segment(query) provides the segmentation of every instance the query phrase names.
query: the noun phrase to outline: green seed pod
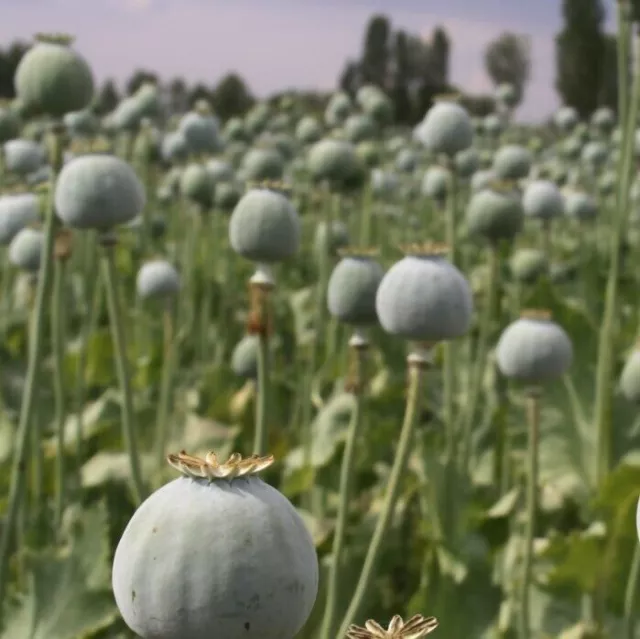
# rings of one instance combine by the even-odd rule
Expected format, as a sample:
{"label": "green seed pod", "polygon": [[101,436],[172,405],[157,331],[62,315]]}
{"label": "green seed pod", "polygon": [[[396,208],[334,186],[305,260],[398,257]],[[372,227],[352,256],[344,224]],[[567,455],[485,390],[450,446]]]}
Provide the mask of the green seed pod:
{"label": "green seed pod", "polygon": [[389,171],[385,171],[381,169],[374,169],[371,173],[371,187],[374,194],[381,196],[395,194],[399,189],[400,185],[400,181],[397,175]]}
{"label": "green seed pod", "polygon": [[418,128],[418,135],[420,140],[428,150],[452,157],[457,153],[470,147],[473,140],[473,128],[469,114],[464,108],[456,103],[443,101],[437,103],[429,109],[424,119]]}
{"label": "green seed pod", "polygon": [[581,157],[582,152],[583,148],[583,142],[579,138],[575,137],[570,137],[562,142],[561,149],[562,154],[566,159],[574,161]]}
{"label": "green seed pod", "polygon": [[545,180],[539,180],[529,183],[525,189],[523,200],[524,211],[526,216],[540,220],[549,220],[560,217],[564,215],[564,198],[555,183]]}
{"label": "green seed pod", "polygon": [[502,119],[496,114],[489,114],[484,118],[483,123],[483,130],[488,136],[496,138],[503,132],[504,126]]}
{"label": "green seed pod", "polygon": [[325,111],[325,121],[329,126],[334,127],[339,126],[344,123],[351,112],[353,107],[352,106],[351,100],[346,93],[340,92],[331,97]]}
{"label": "green seed pod", "polygon": [[432,166],[425,171],[421,185],[421,192],[425,195],[439,202],[443,202],[446,198],[449,192],[451,175],[448,170],[439,166]]}
{"label": "green seed pod", "polygon": [[517,180],[526,178],[531,169],[532,161],[532,157],[529,150],[519,145],[507,145],[500,148],[495,154],[492,168],[497,177],[502,180]]}
{"label": "green seed pod", "polygon": [[623,396],[629,401],[635,403],[640,403],[640,351],[636,346],[624,365],[619,382],[619,386]]}
{"label": "green seed pod", "polygon": [[597,201],[587,193],[578,191],[570,191],[564,194],[565,204],[565,211],[567,215],[580,221],[587,221],[595,219],[598,214],[598,208]]}
{"label": "green seed pod", "polygon": [[38,197],[31,193],[5,195],[0,197],[0,244],[5,245],[9,244],[20,230],[40,220],[40,211]]}
{"label": "green seed pod", "polygon": [[215,184],[230,181],[234,179],[234,169],[229,163],[219,159],[211,159],[206,163],[205,167],[208,173],[209,173]]}
{"label": "green seed pod", "polygon": [[612,170],[608,170],[603,173],[600,177],[597,184],[598,190],[603,197],[611,196],[615,191],[618,183],[618,178],[616,172]]}
{"label": "green seed pod", "polygon": [[214,195],[215,182],[205,166],[198,164],[190,164],[182,172],[180,183],[180,192],[182,196],[196,204],[204,211],[212,207]]}
{"label": "green seed pod", "polygon": [[278,181],[282,179],[284,172],[284,162],[281,154],[276,149],[265,149],[257,148],[249,150],[242,160],[241,169],[245,180],[258,182],[267,181]]}
{"label": "green seed pod", "polygon": [[374,141],[370,140],[360,142],[356,147],[356,153],[357,155],[365,166],[371,168],[377,166],[381,161],[381,149],[379,144]]}
{"label": "green seed pod", "polygon": [[245,335],[237,344],[232,352],[231,361],[231,367],[234,373],[238,376],[245,379],[257,380],[259,337],[256,335]]}
{"label": "green seed pod", "polygon": [[14,237],[9,245],[8,256],[10,263],[23,270],[32,273],[37,273],[40,267],[44,245],[44,237],[41,230],[26,227],[19,231]]}
{"label": "green seed pod", "polygon": [[222,142],[219,136],[219,123],[217,119],[210,114],[195,112],[196,111],[185,114],[180,122],[178,129],[186,140],[189,150],[194,154],[214,153],[222,149]]}
{"label": "green seed pod", "polygon": [[496,190],[487,188],[473,194],[469,202],[466,213],[466,223],[470,234],[480,236],[492,243],[496,243],[503,239],[511,241],[522,228],[524,219],[524,212],[520,193],[516,189],[508,190]]}
{"label": "green seed pod", "polygon": [[352,142],[356,143],[371,139],[375,137],[377,132],[377,128],[375,123],[368,115],[360,114],[355,114],[348,117],[344,124],[344,129],[347,139]]}
{"label": "green seed pod", "polygon": [[18,137],[21,127],[21,120],[17,113],[12,109],[8,107],[0,107],[0,144],[3,144],[8,141]]}
{"label": "green seed pod", "polygon": [[545,253],[536,249],[525,249],[518,249],[511,258],[510,265],[511,272],[516,280],[522,283],[531,284],[543,275],[547,274],[549,270],[548,260]]}
{"label": "green seed pod", "polygon": [[243,120],[237,117],[233,117],[227,122],[223,130],[223,137],[225,141],[229,142],[233,141],[244,142],[248,140],[248,135]]}
{"label": "green seed pod", "polygon": [[135,102],[138,113],[140,118],[155,118],[161,115],[162,111],[162,104],[159,90],[157,85],[152,82],[148,82],[141,85],[132,97]]}
{"label": "green seed pod", "polygon": [[496,348],[496,363],[504,376],[529,384],[539,384],[557,379],[565,373],[571,364],[573,357],[573,347],[570,339],[564,330],[546,315],[526,311],[520,318],[509,325],[500,336]]}
{"label": "green seed pod", "polygon": [[156,490],[136,511],[121,536],[113,560],[112,585],[116,603],[125,622],[140,638],[207,639],[213,635],[230,639],[293,639],[305,623],[314,605],[318,588],[318,560],[312,539],[297,511],[281,493],[261,480],[255,473],[271,464],[274,458],[241,458],[236,454],[222,465],[211,452],[203,460],[182,453],[168,456],[168,461],[185,475]]}
{"label": "green seed pod", "polygon": [[591,141],[584,145],[582,152],[581,159],[583,163],[589,166],[594,170],[600,169],[607,161],[609,157],[609,150],[605,144],[599,141]]}
{"label": "green seed pod", "polygon": [[296,128],[296,137],[302,144],[312,144],[320,140],[323,134],[322,126],[320,124],[317,119],[311,116],[307,116],[300,120]]}
{"label": "green seed pod", "polygon": [[69,135],[73,138],[92,137],[99,131],[99,122],[95,115],[88,109],[72,112],[65,114],[63,121]]}
{"label": "green seed pod", "polygon": [[230,243],[234,251],[243,257],[255,263],[273,263],[283,261],[293,256],[298,250],[300,239],[300,225],[298,213],[289,200],[282,194],[265,189],[252,189],[243,196],[234,209],[229,222],[229,233]]}
{"label": "green seed pod", "polygon": [[165,161],[170,162],[180,162],[185,160],[189,153],[189,148],[187,140],[182,133],[178,131],[174,131],[166,134],[162,140],[161,149],[161,154]]}
{"label": "green seed pod", "polygon": [[378,288],[376,299],[376,308],[379,321],[385,331],[408,340],[432,343],[458,338],[467,332],[470,327],[473,309],[473,299],[469,284],[457,268],[441,256],[439,251],[417,247],[411,253],[393,265],[384,276]]}
{"label": "green seed pod", "polygon": [[363,327],[377,323],[376,300],[376,294],[384,273],[383,268],[369,256],[355,254],[346,256],[340,260],[333,270],[328,283],[327,294],[327,306],[330,314],[344,323],[359,327]]}
{"label": "green seed pod", "polygon": [[319,222],[316,227],[314,238],[314,253],[319,259],[325,247],[331,257],[335,257],[340,249],[345,248],[350,242],[349,234],[347,225],[343,222],[339,220],[333,220],[328,234],[328,225],[324,222]]}
{"label": "green seed pod", "polygon": [[416,168],[418,163],[418,159],[414,151],[410,149],[400,149],[395,160],[395,166],[398,171],[404,173],[412,173]]}
{"label": "green seed pod", "polygon": [[554,123],[559,129],[565,133],[572,131],[578,123],[579,120],[577,112],[573,107],[563,106],[558,110],[554,116]]}
{"label": "green seed pod", "polygon": [[497,87],[495,95],[497,102],[509,108],[514,108],[519,103],[519,94],[515,87],[509,83],[502,83]]}
{"label": "green seed pod", "polygon": [[616,120],[614,112],[609,107],[601,107],[592,114],[591,121],[591,125],[600,132],[604,134],[610,134],[613,130],[616,124]]}
{"label": "green seed pod", "polygon": [[263,131],[266,127],[271,115],[271,110],[268,104],[264,103],[258,103],[250,110],[245,119],[245,126],[248,131],[253,134],[256,135]]}
{"label": "green seed pod", "polygon": [[55,207],[57,216],[68,226],[80,229],[95,229],[99,231],[106,231],[118,225],[128,222],[141,212],[145,204],[145,195],[144,188],[131,166],[119,158],[109,155],[85,155],[74,159],[63,167],[56,182],[55,195]]}
{"label": "green seed pod", "polygon": [[3,148],[5,168],[8,172],[14,173],[23,177],[36,171],[43,166],[46,161],[46,156],[43,147],[38,143],[34,141],[25,139],[15,139],[5,143]]}
{"label": "green seed pod", "polygon": [[232,212],[242,196],[242,189],[237,183],[229,181],[216,184],[214,198],[214,203],[216,208],[224,212]]}
{"label": "green seed pod", "polygon": [[480,163],[480,159],[477,150],[473,148],[469,148],[456,154],[455,159],[455,165],[457,174],[464,179],[470,178],[478,169]]}
{"label": "green seed pod", "polygon": [[94,84],[92,72],[85,59],[63,42],[40,41],[27,51],[20,61],[14,75],[14,84],[17,96],[26,110],[31,113],[45,114],[58,119],[68,113],[81,110],[89,106],[93,98]]}
{"label": "green seed pod", "polygon": [[393,104],[386,95],[381,92],[370,96],[362,105],[363,110],[373,121],[379,125],[386,125],[392,122],[394,113],[394,109]]}
{"label": "green seed pod", "polygon": [[333,190],[341,190],[353,177],[363,175],[363,164],[351,143],[343,140],[325,139],[315,144],[309,151],[307,162],[309,171],[313,179],[318,182],[328,182]]}
{"label": "green seed pod", "polygon": [[180,286],[180,277],[174,266],[169,262],[163,259],[156,259],[143,264],[138,271],[136,282],[136,288],[138,296],[144,299],[165,299],[173,297],[179,292]]}
{"label": "green seed pod", "polygon": [[477,192],[483,190],[491,186],[493,182],[497,181],[497,178],[495,174],[492,170],[484,169],[485,170],[480,170],[475,173],[474,174],[471,179],[471,192]]}

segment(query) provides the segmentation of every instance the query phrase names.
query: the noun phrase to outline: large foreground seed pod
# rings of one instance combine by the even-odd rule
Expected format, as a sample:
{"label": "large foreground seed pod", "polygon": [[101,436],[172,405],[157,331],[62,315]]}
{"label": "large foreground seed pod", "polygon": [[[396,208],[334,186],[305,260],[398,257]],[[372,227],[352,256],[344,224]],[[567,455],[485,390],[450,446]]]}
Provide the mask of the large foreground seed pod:
{"label": "large foreground seed pod", "polygon": [[141,212],[145,203],[145,195],[143,186],[130,165],[115,156],[107,155],[85,155],[74,159],[63,167],[56,183],[55,194],[55,207],[57,216],[68,226],[80,229],[95,229],[99,231],[106,231],[118,225],[129,222]]}
{"label": "large foreground seed pod", "polygon": [[376,308],[379,321],[386,332],[410,340],[432,343],[458,338],[467,332],[471,322],[473,307],[473,298],[468,282],[458,269],[443,257],[444,247],[410,247],[406,256],[391,267],[384,276],[378,288],[376,299]]}
{"label": "large foreground seed pod", "polygon": [[520,318],[511,323],[502,333],[496,347],[496,362],[501,372],[507,377],[530,384],[540,384],[561,377],[569,367],[573,358],[573,349],[571,341],[564,329],[554,322],[547,311],[532,310],[523,312]]}
{"label": "large foreground seed pod", "polygon": [[202,209],[209,209],[213,202],[215,183],[211,175],[204,165],[198,164],[191,164],[182,171],[180,182],[180,192],[183,197],[196,204]]}
{"label": "large foreground seed pod", "polygon": [[240,199],[231,216],[229,224],[229,232],[230,244],[236,253],[256,263],[274,263],[288,259],[297,252],[300,240],[300,224],[297,211],[287,197],[279,193],[266,189],[252,189]]}
{"label": "large foreground seed pod", "polygon": [[469,202],[466,213],[466,221],[469,233],[483,237],[491,242],[497,242],[503,239],[510,240],[522,229],[524,218],[524,212],[520,192],[515,189],[499,189],[487,188],[473,194]]}
{"label": "large foreground seed pod", "polygon": [[510,268],[513,275],[516,280],[522,283],[529,284],[534,282],[543,275],[548,273],[549,267],[547,255],[543,251],[536,249],[523,248],[517,250],[510,261]]}
{"label": "large foreground seed pod", "polygon": [[259,341],[259,335],[245,335],[237,344],[234,349],[231,356],[231,367],[234,373],[240,377],[246,379],[257,380]]}
{"label": "large foreground seed pod", "polygon": [[355,251],[340,260],[333,270],[328,283],[327,296],[327,306],[330,313],[342,322],[356,326],[365,326],[377,323],[376,300],[376,294],[384,273],[383,268],[371,256]]}
{"label": "large foreground seed pod", "polygon": [[19,231],[12,240],[9,246],[8,257],[11,264],[25,271],[35,273],[39,271],[44,245],[44,238],[41,230],[26,227]]}
{"label": "large foreground seed pod", "polygon": [[43,166],[46,160],[44,149],[38,142],[26,139],[15,139],[6,142],[3,149],[5,166],[7,171],[23,177],[36,171]]}
{"label": "large foreground seed pod", "polygon": [[180,288],[180,277],[175,267],[169,262],[163,259],[156,259],[143,264],[140,268],[137,275],[136,284],[137,293],[142,299],[157,298],[165,299],[175,296],[178,292]]}
{"label": "large foreground seed pod", "polygon": [[5,245],[9,244],[16,234],[24,228],[39,220],[39,204],[38,197],[31,193],[23,193],[19,194],[5,195],[0,197],[0,245]]}
{"label": "large foreground seed pod", "polygon": [[595,219],[598,214],[598,205],[596,200],[588,193],[580,191],[568,191],[564,194],[565,202],[565,211],[567,215],[580,221],[587,221]]}
{"label": "large foreground seed pod", "polygon": [[523,199],[523,204],[525,215],[540,220],[549,220],[560,217],[564,214],[564,199],[560,191],[555,183],[547,180],[536,180],[527,185],[524,192]]}
{"label": "large foreground seed pod", "polygon": [[455,102],[443,101],[437,103],[429,109],[418,129],[418,137],[427,149],[435,153],[440,153],[452,157],[457,153],[470,147],[473,140],[473,128],[470,116],[464,108]]}
{"label": "large foreground seed pod", "polygon": [[219,124],[217,119],[213,115],[196,111],[192,111],[184,115],[180,121],[178,130],[180,131],[186,140],[190,151],[197,154],[206,153],[213,153],[221,149],[222,144],[219,137]]}
{"label": "large foreground seed pod", "polygon": [[67,42],[39,41],[22,57],[15,72],[14,83],[17,96],[26,110],[31,113],[45,114],[57,118],[74,111],[78,111],[88,106],[93,98],[94,84],[92,72],[84,58],[70,47]]}
{"label": "large foreground seed pod", "polygon": [[496,153],[493,162],[493,171],[499,179],[508,180],[518,180],[527,177],[531,168],[532,162],[532,157],[530,151],[522,146],[513,144],[501,147]]}
{"label": "large foreground seed pod", "polygon": [[293,639],[307,620],[316,599],[318,586],[318,562],[313,542],[300,516],[285,496],[259,478],[255,473],[269,465],[274,458],[241,458],[237,454],[221,465],[212,452],[201,460],[182,453],[168,456],[170,463],[185,475],[156,490],[136,511],[124,531],[115,552],[112,573],[112,586],[118,608],[127,625],[143,639],[209,639],[213,636],[228,639]]}
{"label": "large foreground seed pod", "polygon": [[268,149],[256,148],[248,151],[244,157],[241,164],[241,168],[244,178],[248,181],[258,181],[281,180],[284,173],[284,164],[282,156],[276,149]]}
{"label": "large foreground seed pod", "polygon": [[629,401],[636,403],[640,403],[640,348],[636,345],[626,362],[622,371],[619,384],[623,396]]}

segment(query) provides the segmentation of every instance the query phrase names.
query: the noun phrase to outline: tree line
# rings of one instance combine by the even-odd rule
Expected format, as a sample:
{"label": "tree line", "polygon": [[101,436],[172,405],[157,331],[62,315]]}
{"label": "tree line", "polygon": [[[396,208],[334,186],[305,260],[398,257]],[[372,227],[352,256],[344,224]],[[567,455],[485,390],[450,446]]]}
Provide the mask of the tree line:
{"label": "tree line", "polygon": [[[393,101],[397,124],[415,124],[421,119],[439,94],[458,93],[463,103],[475,115],[485,115],[494,109],[493,95],[467,95],[462,87],[452,86],[450,75],[451,39],[443,27],[437,26],[428,39],[394,27],[386,15],[373,15],[365,27],[360,54],[356,59],[347,60],[338,80],[338,87],[353,96],[363,84],[374,84],[384,89]],[[615,108],[617,100],[617,37],[604,31],[605,15],[602,0],[562,0],[563,28],[556,38],[556,90],[562,102],[573,107],[585,118],[601,105]],[[246,113],[256,100],[243,78],[238,73],[230,73],[213,86],[203,82],[189,84],[181,78],[163,80],[153,70],[137,69],[119,90],[114,80],[107,80],[98,90],[93,108],[99,114],[109,113],[122,97],[134,93],[141,84],[151,81],[161,84],[170,109],[177,112],[183,111],[197,99],[208,99],[218,116],[223,120]],[[495,88],[507,82],[514,88],[519,102],[524,98],[531,70],[530,39],[525,35],[506,32],[487,44],[484,54],[484,67]],[[28,43],[16,41],[0,49],[0,98],[9,99],[14,97],[13,78],[18,62],[28,47]],[[328,98],[324,93],[306,93],[303,97],[308,104],[320,110]]]}

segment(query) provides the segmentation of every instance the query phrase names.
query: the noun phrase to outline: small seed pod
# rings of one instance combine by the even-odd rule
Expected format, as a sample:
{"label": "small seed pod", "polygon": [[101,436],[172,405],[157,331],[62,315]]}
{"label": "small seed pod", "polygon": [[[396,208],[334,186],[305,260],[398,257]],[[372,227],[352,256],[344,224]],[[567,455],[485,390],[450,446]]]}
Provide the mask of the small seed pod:
{"label": "small seed pod", "polygon": [[470,184],[472,193],[478,192],[490,187],[492,183],[496,182],[497,178],[494,172],[488,169],[483,169],[475,172],[471,179],[471,183]]}
{"label": "small seed pod", "polygon": [[312,116],[306,116],[297,123],[295,134],[297,140],[303,144],[312,144],[318,141],[322,137],[323,133],[322,127],[318,121]]}
{"label": "small seed pod", "polygon": [[374,169],[371,173],[371,184],[372,192],[377,195],[390,195],[397,192],[400,185],[400,181],[394,173],[380,169]]}
{"label": "small seed pod", "polygon": [[333,95],[330,99],[324,113],[325,122],[331,127],[342,125],[351,112],[353,107],[350,97],[345,92],[340,92]]}
{"label": "small seed pod", "polygon": [[389,269],[379,285],[376,297],[376,308],[379,321],[386,332],[409,340],[432,343],[458,338],[467,332],[470,326],[473,309],[473,300],[471,290],[467,281],[457,268],[443,257],[444,248],[427,246],[423,247],[409,247],[408,254]]}
{"label": "small seed pod", "polygon": [[293,639],[307,620],[315,602],[318,588],[318,560],[312,539],[303,521],[286,497],[255,474],[270,465],[274,457],[251,457],[244,459],[234,453],[226,463],[219,463],[213,452],[200,459],[183,453],[168,456],[168,462],[184,475],[155,491],[136,511],[121,536],[113,560],[112,585],[116,603],[125,622],[138,636],[168,639],[205,639],[215,634],[226,639]]}
{"label": "small seed pod", "polygon": [[8,141],[15,138],[20,134],[21,124],[20,118],[13,108],[7,107],[0,107],[0,144],[3,144]]}
{"label": "small seed pod", "polygon": [[563,141],[560,148],[560,151],[563,157],[569,160],[574,161],[581,157],[581,155],[583,148],[583,142],[578,137],[572,136]]}
{"label": "small seed pod", "polygon": [[286,196],[267,189],[252,189],[241,198],[232,213],[229,224],[229,236],[231,245],[234,251],[243,257],[256,263],[273,263],[286,260],[297,252],[300,240],[300,225],[298,213]]}
{"label": "small seed pod", "polygon": [[452,158],[457,153],[470,147],[473,140],[473,126],[468,112],[460,105],[451,101],[443,101],[437,103],[429,109],[418,129],[418,137],[427,149],[435,153],[444,154]]}
{"label": "small seed pod", "polygon": [[581,160],[582,162],[590,167],[594,170],[600,169],[607,161],[609,156],[609,150],[603,142],[599,141],[591,141],[584,145],[582,149]]}
{"label": "small seed pod", "polygon": [[257,380],[258,357],[259,339],[258,335],[245,335],[237,344],[232,353],[231,360],[231,367],[234,373],[238,376],[245,379]]}
{"label": "small seed pod", "polygon": [[199,206],[202,210],[206,210],[210,208],[213,202],[215,184],[214,180],[206,167],[200,164],[191,164],[182,171],[180,182],[180,192],[182,196]]}
{"label": "small seed pod", "polygon": [[611,134],[616,125],[616,119],[615,115],[611,109],[607,107],[601,107],[592,114],[591,121],[591,125],[600,132],[604,134]]}
{"label": "small seed pod", "polygon": [[216,185],[221,182],[225,182],[233,180],[235,176],[233,167],[229,163],[219,159],[211,159],[206,163],[205,167]]}
{"label": "small seed pod", "polygon": [[23,139],[14,139],[5,143],[4,148],[4,153],[5,167],[7,171],[23,177],[36,171],[44,165],[46,161],[46,157],[44,149],[39,143],[31,140]]}
{"label": "small seed pod", "polygon": [[329,231],[326,222],[319,222],[316,227],[314,238],[314,251],[317,257],[321,256],[323,251],[327,250],[330,256],[335,257],[338,251],[349,244],[350,239],[347,225],[340,220],[333,220]]}
{"label": "small seed pod", "polygon": [[518,145],[507,145],[500,148],[495,154],[492,168],[498,179],[507,180],[519,180],[527,177],[531,169],[532,161],[532,157],[530,151],[525,147]]}
{"label": "small seed pod", "polygon": [[99,122],[95,115],[88,109],[68,113],[64,116],[63,121],[67,131],[72,138],[90,137],[96,134],[99,129]]}
{"label": "small seed pod", "polygon": [[457,174],[464,179],[470,178],[477,170],[480,163],[480,159],[477,150],[473,148],[468,148],[455,155],[455,165]]}
{"label": "small seed pod", "polygon": [[376,294],[384,273],[383,267],[370,256],[355,251],[351,254],[345,255],[335,267],[332,272],[328,282],[327,297],[327,306],[330,313],[342,322],[355,326],[365,326],[377,323],[376,300]]}
{"label": "small seed pod", "polygon": [[620,379],[619,384],[622,395],[629,401],[635,403],[640,403],[640,348],[636,345],[627,360],[623,368]]}
{"label": "small seed pod", "polygon": [[525,215],[543,221],[547,221],[564,215],[564,199],[556,184],[550,181],[544,180],[539,180],[529,183],[525,189],[523,197],[523,204]]}
{"label": "small seed pod", "polygon": [[18,232],[24,228],[38,221],[40,217],[40,213],[38,197],[31,193],[24,193],[20,194],[6,195],[0,197],[0,245],[8,245]]}
{"label": "small seed pod", "polygon": [[541,384],[561,377],[569,367],[573,358],[573,349],[571,341],[566,332],[550,318],[550,313],[543,311],[524,311],[520,318],[509,325],[500,336],[496,348],[496,361],[499,369],[506,377],[530,384]]}
{"label": "small seed pod", "polygon": [[418,159],[414,151],[410,149],[400,149],[395,160],[395,166],[398,171],[404,173],[411,173],[415,170],[418,163]]}
{"label": "small seed pod", "polygon": [[44,247],[44,238],[41,230],[27,227],[19,231],[15,236],[9,245],[8,257],[10,262],[15,266],[25,271],[32,273],[37,273],[40,267],[41,260]]}
{"label": "small seed pod", "polygon": [[367,98],[361,106],[364,112],[373,120],[375,124],[384,126],[388,124],[393,120],[394,110],[393,104],[389,99],[382,91],[378,91]]}
{"label": "small seed pod", "polygon": [[180,277],[175,267],[169,262],[163,259],[156,259],[143,264],[140,268],[137,275],[136,286],[137,293],[142,299],[156,298],[160,298],[164,299],[174,297],[178,292],[180,288]]}
{"label": "small seed pod", "polygon": [[581,191],[569,191],[564,194],[565,204],[565,211],[567,215],[580,221],[589,221],[595,219],[598,214],[598,205],[596,200],[589,194]]}
{"label": "small seed pod", "polygon": [[344,124],[344,131],[348,140],[353,143],[357,143],[371,139],[376,135],[377,127],[374,121],[369,116],[362,114],[355,114],[348,117]]}
{"label": "small seed pod", "polygon": [[132,97],[136,104],[140,118],[155,118],[162,114],[162,99],[157,85],[153,82],[145,82],[137,90]]}
{"label": "small seed pod", "polygon": [[241,198],[242,196],[242,189],[236,182],[220,182],[215,186],[214,203],[216,208],[226,213],[232,212]]}
{"label": "small seed pod", "polygon": [[611,170],[607,170],[601,175],[597,185],[599,193],[604,197],[612,196],[617,186],[618,180],[617,173]]}
{"label": "small seed pod", "polygon": [[115,156],[107,155],[85,155],[74,159],[63,167],[56,182],[55,195],[55,207],[57,216],[68,226],[79,229],[95,229],[99,231],[106,231],[118,225],[129,222],[141,212],[145,204],[145,195],[143,186],[130,165]]}
{"label": "small seed pod", "polygon": [[491,137],[497,137],[503,132],[504,126],[502,119],[496,114],[488,114],[482,122],[484,132]]}
{"label": "small seed pod", "polygon": [[502,83],[497,87],[495,95],[496,101],[500,104],[510,108],[517,106],[519,97],[518,92],[512,84],[508,83]]}
{"label": "small seed pod", "polygon": [[355,175],[363,173],[363,164],[357,154],[354,146],[349,142],[343,140],[325,139],[317,143],[310,149],[307,160],[308,169],[313,179],[317,182],[328,182],[332,189],[339,190]]}
{"label": "small seed pod", "polygon": [[26,52],[17,67],[14,78],[14,84],[17,96],[26,110],[31,113],[44,114],[57,118],[61,117],[68,113],[81,110],[88,106],[93,98],[94,88],[93,76],[90,67],[82,56],[69,47],[69,43],[49,41],[42,39]]}
{"label": "small seed pod", "polygon": [[161,154],[165,161],[170,162],[182,162],[187,158],[189,151],[189,145],[183,133],[179,131],[175,131],[166,134],[163,139],[161,145]]}
{"label": "small seed pod", "polygon": [[516,251],[512,257],[510,264],[511,271],[515,279],[521,283],[530,284],[534,283],[539,277],[548,273],[549,269],[548,259],[545,253],[537,249],[533,249],[523,248]]}
{"label": "small seed pod", "polygon": [[563,106],[554,114],[554,123],[563,132],[567,133],[573,130],[577,124],[579,120],[577,112],[573,107]]}
{"label": "small seed pod", "polygon": [[210,153],[214,153],[222,148],[222,143],[219,137],[219,124],[217,118],[210,114],[193,111],[184,115],[180,121],[178,129],[186,140],[190,151],[195,154]]}
{"label": "small seed pod", "polygon": [[432,166],[426,170],[421,183],[421,190],[422,194],[439,202],[443,202],[446,198],[449,192],[451,173],[446,169],[439,166]]}
{"label": "small seed pod", "polygon": [[514,188],[507,190],[499,190],[487,188],[473,194],[469,201],[466,213],[466,221],[469,233],[483,237],[493,243],[497,242],[503,239],[512,240],[522,228],[524,219],[524,212],[520,192]]}
{"label": "small seed pod", "polygon": [[370,140],[366,140],[357,144],[356,149],[356,153],[366,167],[372,168],[378,166],[381,161],[381,146],[376,141]]}
{"label": "small seed pod", "polygon": [[268,149],[256,148],[248,151],[244,157],[241,164],[241,169],[245,180],[259,182],[273,180],[277,181],[282,179],[284,172],[284,164],[282,156],[275,148]]}

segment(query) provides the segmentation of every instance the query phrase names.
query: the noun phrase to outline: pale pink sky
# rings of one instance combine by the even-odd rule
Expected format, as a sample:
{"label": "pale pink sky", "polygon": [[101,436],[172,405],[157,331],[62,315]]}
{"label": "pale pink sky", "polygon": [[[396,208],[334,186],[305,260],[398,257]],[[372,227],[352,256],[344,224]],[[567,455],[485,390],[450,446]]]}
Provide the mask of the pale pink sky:
{"label": "pale pink sky", "polygon": [[1,0],[0,42],[7,43],[17,37],[27,39],[37,31],[63,31],[76,35],[76,46],[90,61],[99,80],[111,75],[121,82],[137,67],[150,69],[165,77],[182,76],[191,81],[201,80],[212,84],[228,71],[236,71],[244,77],[253,92],[259,96],[288,87],[329,89],[333,87],[346,59],[358,55],[365,21],[376,11],[386,12],[395,26],[427,35],[438,25],[444,26],[453,41],[451,68],[453,81],[472,93],[490,90],[490,83],[483,70],[482,53],[486,44],[505,29],[531,35],[533,73],[520,116],[527,119],[542,119],[558,105],[553,87],[554,65],[554,36],[559,24],[559,0],[547,0],[380,0]]}

